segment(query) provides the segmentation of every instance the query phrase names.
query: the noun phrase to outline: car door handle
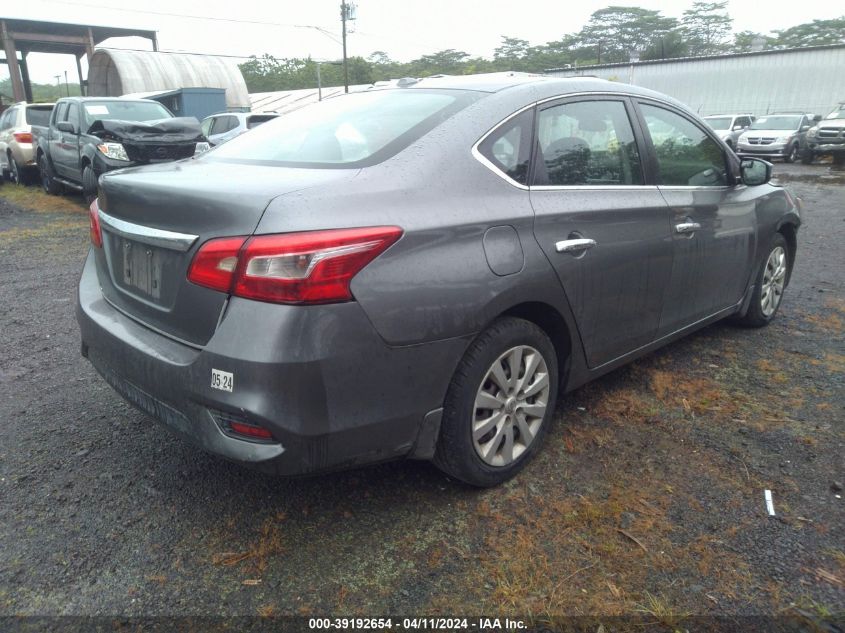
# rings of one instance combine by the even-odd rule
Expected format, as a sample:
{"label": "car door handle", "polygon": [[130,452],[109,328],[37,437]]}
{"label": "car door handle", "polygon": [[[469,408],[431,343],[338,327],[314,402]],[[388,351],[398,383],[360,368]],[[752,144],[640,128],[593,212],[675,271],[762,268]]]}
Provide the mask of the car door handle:
{"label": "car door handle", "polygon": [[570,253],[575,252],[581,252],[596,246],[596,241],[592,239],[584,238],[572,239],[556,242],[555,247],[557,252],[566,252]]}
{"label": "car door handle", "polygon": [[700,229],[701,225],[696,222],[686,222],[675,225],[675,229],[677,233],[684,234],[692,233]]}

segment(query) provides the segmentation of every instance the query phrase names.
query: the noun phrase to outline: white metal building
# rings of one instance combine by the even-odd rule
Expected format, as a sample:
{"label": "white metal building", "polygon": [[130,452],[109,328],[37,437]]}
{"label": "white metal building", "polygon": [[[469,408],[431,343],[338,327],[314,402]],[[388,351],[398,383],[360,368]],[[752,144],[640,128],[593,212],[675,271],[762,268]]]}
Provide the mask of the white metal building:
{"label": "white metal building", "polygon": [[244,78],[236,63],[230,59],[205,55],[110,49],[96,49],[89,65],[88,82],[88,94],[92,96],[118,96],[134,93],[157,92],[187,88],[221,88],[226,90],[226,105],[228,109],[249,109],[250,101]]}
{"label": "white metal building", "polygon": [[758,116],[779,111],[798,111],[824,115],[845,98],[845,44],[806,48],[731,54],[691,58],[596,65],[550,70],[545,74],[560,77],[590,75],[649,88],[672,96],[703,115],[729,113],[750,113]]}

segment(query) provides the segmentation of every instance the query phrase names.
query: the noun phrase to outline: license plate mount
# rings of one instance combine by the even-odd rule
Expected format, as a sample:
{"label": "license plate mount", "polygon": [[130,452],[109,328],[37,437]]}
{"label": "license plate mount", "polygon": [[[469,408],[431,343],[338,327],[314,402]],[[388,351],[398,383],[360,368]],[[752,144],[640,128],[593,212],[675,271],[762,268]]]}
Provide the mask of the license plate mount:
{"label": "license plate mount", "polygon": [[161,299],[162,255],[159,249],[148,245],[125,239],[121,239],[121,248],[123,263],[123,282],[126,287],[136,290],[153,299]]}

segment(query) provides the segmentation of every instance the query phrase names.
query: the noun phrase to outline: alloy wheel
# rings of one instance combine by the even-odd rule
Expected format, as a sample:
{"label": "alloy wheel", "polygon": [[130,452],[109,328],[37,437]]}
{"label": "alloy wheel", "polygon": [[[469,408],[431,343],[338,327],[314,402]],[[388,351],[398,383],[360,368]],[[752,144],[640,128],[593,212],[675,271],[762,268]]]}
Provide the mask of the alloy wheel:
{"label": "alloy wheel", "polygon": [[771,252],[767,260],[762,283],[761,300],[761,310],[764,316],[769,317],[774,313],[780,303],[784,288],[787,268],[787,263],[786,252],[782,246],[777,246]]}
{"label": "alloy wheel", "polygon": [[547,364],[541,353],[531,346],[521,345],[510,349],[496,359],[487,372],[478,389],[475,401],[472,428],[472,441],[477,454],[487,465],[501,467],[513,463],[529,448],[537,436],[546,413],[550,394],[550,384]]}
{"label": "alloy wheel", "polygon": [[14,158],[9,158],[10,170],[10,178],[13,183],[17,184],[21,184],[19,168],[17,163]]}

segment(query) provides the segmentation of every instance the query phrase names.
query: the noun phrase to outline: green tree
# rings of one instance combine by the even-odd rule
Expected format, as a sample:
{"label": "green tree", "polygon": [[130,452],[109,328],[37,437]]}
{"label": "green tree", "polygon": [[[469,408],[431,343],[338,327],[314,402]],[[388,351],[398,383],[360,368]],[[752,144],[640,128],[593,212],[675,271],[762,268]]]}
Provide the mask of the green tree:
{"label": "green tree", "polygon": [[529,63],[528,59],[531,49],[528,41],[522,39],[502,36],[502,44],[494,50],[494,62],[496,62],[496,66],[504,70],[525,70]]}
{"label": "green tree", "polygon": [[667,32],[665,35],[654,41],[644,50],[641,56],[641,60],[652,60],[684,57],[690,55],[690,49],[683,35],[679,30]]}
{"label": "green tree", "polygon": [[798,25],[784,30],[776,31],[777,36],[775,46],[782,48],[802,47],[845,43],[845,15],[839,18],[827,20],[815,20],[811,22]]}
{"label": "green tree", "polygon": [[586,53],[600,63],[627,61],[633,53],[645,50],[661,38],[679,27],[676,19],[662,16],[660,11],[644,9],[638,7],[610,6],[593,13],[588,22],[578,34],[580,53]]}
{"label": "green tree", "polygon": [[727,12],[727,0],[720,2],[708,2],[698,1],[694,2],[691,8],[683,12],[683,17],[681,21],[681,28],[691,55],[711,55],[724,51],[727,47],[726,43],[731,30],[732,20]]}
{"label": "green tree", "polygon": [[[67,88],[64,83],[58,84],[49,84],[31,83],[33,98],[33,103],[48,103],[53,102],[62,97],[68,96],[68,90],[71,96],[80,96],[80,89],[78,83],[73,83],[69,81]],[[0,81],[0,93],[3,97],[3,104],[13,103],[11,79],[6,78]]]}
{"label": "green tree", "polygon": [[439,74],[463,74],[466,60],[470,55],[466,52],[453,49],[445,49],[422,57],[413,61],[408,64],[411,76],[421,77]]}
{"label": "green tree", "polygon": [[752,31],[745,30],[734,35],[734,40],[731,49],[734,52],[750,52],[755,46],[755,42],[759,39],[764,50],[772,47],[777,39]]}

